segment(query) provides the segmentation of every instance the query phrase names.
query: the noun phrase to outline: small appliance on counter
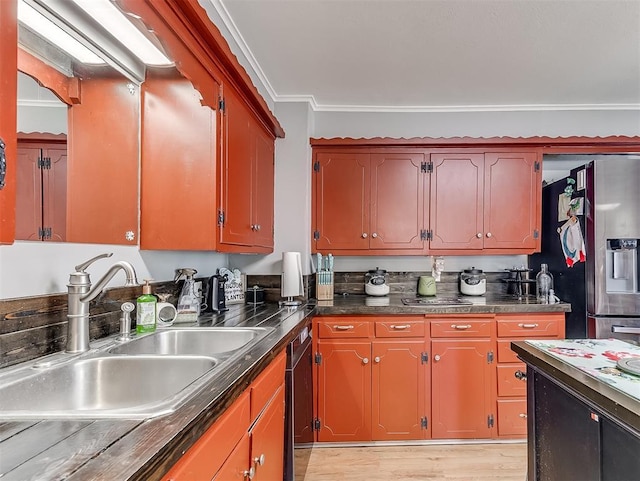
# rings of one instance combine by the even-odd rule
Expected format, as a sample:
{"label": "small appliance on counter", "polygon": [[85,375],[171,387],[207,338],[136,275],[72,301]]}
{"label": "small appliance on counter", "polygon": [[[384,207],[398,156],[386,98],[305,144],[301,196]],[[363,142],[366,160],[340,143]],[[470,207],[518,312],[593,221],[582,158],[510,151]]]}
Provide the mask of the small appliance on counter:
{"label": "small appliance on counter", "polygon": [[254,306],[264,304],[265,300],[265,289],[255,285],[248,289],[245,293],[245,300],[246,304],[250,304]]}
{"label": "small appliance on counter", "polygon": [[486,294],[486,276],[483,271],[483,270],[472,267],[469,269],[465,269],[460,275],[460,290],[462,294],[472,296],[480,296]]}
{"label": "small appliance on counter", "polygon": [[220,274],[216,274],[207,279],[207,284],[205,298],[205,305],[204,312],[222,312],[227,311],[225,293],[225,284],[227,280],[226,276]]}
{"label": "small appliance on counter", "polygon": [[387,270],[377,268],[374,270],[369,270],[365,275],[365,293],[370,296],[384,296],[389,294],[390,288],[387,282]]}

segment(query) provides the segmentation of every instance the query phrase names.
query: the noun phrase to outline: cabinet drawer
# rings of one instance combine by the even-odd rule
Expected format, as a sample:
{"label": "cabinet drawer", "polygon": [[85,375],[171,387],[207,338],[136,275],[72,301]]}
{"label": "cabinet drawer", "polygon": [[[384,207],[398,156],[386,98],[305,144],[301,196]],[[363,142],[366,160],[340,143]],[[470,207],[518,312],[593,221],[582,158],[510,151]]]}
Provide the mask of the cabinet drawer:
{"label": "cabinet drawer", "polygon": [[251,385],[251,419],[254,420],[264,408],[268,402],[273,396],[279,387],[284,381],[286,362],[285,351],[282,351],[260,375],[254,381]]}
{"label": "cabinet drawer", "polygon": [[452,317],[451,319],[434,321],[430,322],[431,338],[451,338],[480,337],[490,337],[493,319],[474,319],[458,318]]}
{"label": "cabinet drawer", "polygon": [[497,363],[514,363],[521,362],[517,355],[511,348],[511,342],[519,339],[498,339],[497,342]]}
{"label": "cabinet drawer", "polygon": [[527,403],[526,399],[521,399],[517,400],[497,400],[498,424],[498,436],[526,436],[527,430]]}
{"label": "cabinet drawer", "polygon": [[559,338],[564,337],[564,313],[558,316],[554,315],[546,316],[526,315],[503,317],[497,318],[497,337],[515,337],[532,339],[542,337],[548,337]]}
{"label": "cabinet drawer", "polygon": [[526,367],[524,363],[519,364],[501,365],[497,365],[497,376],[498,396],[526,396],[526,380],[516,378],[515,374],[518,370],[526,374]]}
{"label": "cabinet drawer", "polygon": [[325,319],[318,322],[318,338],[367,338],[371,337],[373,329],[373,321],[368,319],[356,318],[347,318],[342,317],[333,319]]}
{"label": "cabinet drawer", "polygon": [[375,336],[381,338],[414,337],[424,337],[425,331],[425,320],[401,319],[392,320],[376,321],[375,324]]}

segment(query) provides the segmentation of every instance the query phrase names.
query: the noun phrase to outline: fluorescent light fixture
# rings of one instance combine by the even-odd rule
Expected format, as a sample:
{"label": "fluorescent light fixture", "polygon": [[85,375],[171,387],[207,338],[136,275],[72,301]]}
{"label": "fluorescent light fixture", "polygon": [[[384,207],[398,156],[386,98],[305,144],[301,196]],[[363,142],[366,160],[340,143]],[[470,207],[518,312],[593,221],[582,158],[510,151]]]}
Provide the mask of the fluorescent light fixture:
{"label": "fluorescent light fixture", "polygon": [[74,2],[115,37],[146,65],[161,66],[166,66],[174,64],[160,50],[131,23],[123,13],[108,0],[72,0]]}
{"label": "fluorescent light fixture", "polygon": [[83,64],[89,64],[104,65],[106,62],[45,17],[21,0],[18,3],[18,20],[29,28],[63,50]]}

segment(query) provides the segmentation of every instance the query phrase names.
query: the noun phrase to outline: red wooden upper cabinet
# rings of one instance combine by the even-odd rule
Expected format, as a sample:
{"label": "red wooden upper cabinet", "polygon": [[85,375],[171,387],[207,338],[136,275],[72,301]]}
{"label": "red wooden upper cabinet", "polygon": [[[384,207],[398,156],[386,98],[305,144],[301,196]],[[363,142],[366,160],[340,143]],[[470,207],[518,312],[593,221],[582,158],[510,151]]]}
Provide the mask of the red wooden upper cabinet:
{"label": "red wooden upper cabinet", "polygon": [[430,202],[431,234],[430,250],[435,252],[444,251],[463,252],[483,251],[494,254],[507,253],[532,253],[540,249],[540,233],[541,165],[538,152],[505,152],[503,153],[432,154],[433,172],[431,180],[431,198]]}
{"label": "red wooden upper cabinet", "polygon": [[427,222],[425,204],[425,185],[428,185],[426,165],[423,152],[400,152],[382,149],[341,149],[334,151],[318,151],[314,153],[313,218],[313,252],[329,252],[347,255],[352,254],[367,255],[420,254],[425,252]]}

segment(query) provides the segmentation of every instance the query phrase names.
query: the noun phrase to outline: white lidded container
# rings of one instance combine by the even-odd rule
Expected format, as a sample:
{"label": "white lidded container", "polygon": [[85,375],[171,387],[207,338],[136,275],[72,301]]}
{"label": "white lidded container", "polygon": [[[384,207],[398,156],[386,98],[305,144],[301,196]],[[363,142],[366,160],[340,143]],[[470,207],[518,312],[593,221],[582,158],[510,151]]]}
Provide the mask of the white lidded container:
{"label": "white lidded container", "polygon": [[463,270],[460,276],[460,292],[465,295],[476,296],[484,295],[486,292],[486,276],[482,270],[472,267],[472,268]]}

